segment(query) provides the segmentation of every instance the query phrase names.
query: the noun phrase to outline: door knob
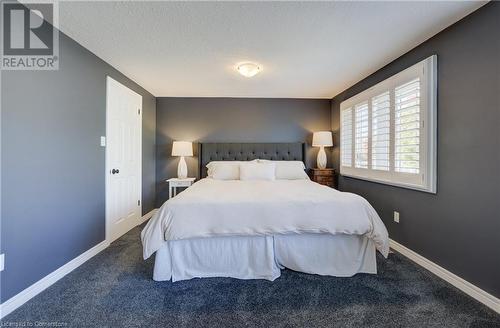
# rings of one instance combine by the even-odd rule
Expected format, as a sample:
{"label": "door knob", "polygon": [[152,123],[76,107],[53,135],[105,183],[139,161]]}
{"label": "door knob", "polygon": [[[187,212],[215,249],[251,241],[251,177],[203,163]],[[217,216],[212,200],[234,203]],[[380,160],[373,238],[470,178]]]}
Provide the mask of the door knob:
{"label": "door knob", "polygon": [[114,174],[118,174],[119,173],[119,169],[112,169],[111,173]]}

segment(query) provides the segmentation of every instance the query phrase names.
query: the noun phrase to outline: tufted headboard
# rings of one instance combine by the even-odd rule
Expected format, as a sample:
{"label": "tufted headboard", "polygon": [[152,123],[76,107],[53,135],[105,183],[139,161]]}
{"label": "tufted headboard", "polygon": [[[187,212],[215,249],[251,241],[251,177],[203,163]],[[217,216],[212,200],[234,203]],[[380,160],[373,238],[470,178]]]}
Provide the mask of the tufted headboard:
{"label": "tufted headboard", "polygon": [[211,161],[247,161],[257,159],[280,160],[292,160],[305,161],[305,143],[200,143],[199,148],[200,178],[205,178],[207,175],[206,165]]}

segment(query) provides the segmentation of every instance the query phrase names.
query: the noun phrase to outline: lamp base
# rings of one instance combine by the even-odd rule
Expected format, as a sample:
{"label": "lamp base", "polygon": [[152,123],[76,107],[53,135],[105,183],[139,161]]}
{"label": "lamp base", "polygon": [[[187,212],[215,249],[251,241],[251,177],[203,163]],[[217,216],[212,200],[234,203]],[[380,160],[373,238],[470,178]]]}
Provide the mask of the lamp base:
{"label": "lamp base", "polygon": [[187,172],[188,174],[187,165],[184,156],[181,156],[179,161],[177,173],[179,179],[183,179],[187,178]]}
{"label": "lamp base", "polygon": [[317,156],[317,165],[319,169],[325,169],[327,164],[327,158],[326,153],[323,146],[321,146]]}

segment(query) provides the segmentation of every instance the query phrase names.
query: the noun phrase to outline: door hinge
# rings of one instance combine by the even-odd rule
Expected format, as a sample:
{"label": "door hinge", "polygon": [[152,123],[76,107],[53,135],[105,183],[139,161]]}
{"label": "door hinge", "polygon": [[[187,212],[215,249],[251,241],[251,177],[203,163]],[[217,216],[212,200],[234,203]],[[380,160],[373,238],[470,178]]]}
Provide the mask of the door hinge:
{"label": "door hinge", "polygon": [[140,115],[141,111],[141,109],[138,109],[138,115]]}

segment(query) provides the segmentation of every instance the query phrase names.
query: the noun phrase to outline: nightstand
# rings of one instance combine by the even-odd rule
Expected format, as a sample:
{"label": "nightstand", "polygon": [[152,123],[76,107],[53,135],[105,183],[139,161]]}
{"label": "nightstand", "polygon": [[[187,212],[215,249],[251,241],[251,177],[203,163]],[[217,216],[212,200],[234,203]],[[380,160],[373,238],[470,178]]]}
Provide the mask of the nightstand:
{"label": "nightstand", "polygon": [[328,169],[312,169],[312,180],[317,183],[328,186],[334,188],[334,173],[335,173],[334,169],[330,169],[326,168]]}
{"label": "nightstand", "polygon": [[186,187],[186,188],[191,186],[195,180],[195,178],[188,178],[182,179],[176,178],[172,178],[165,181],[167,181],[169,185],[169,199],[177,195],[177,188],[182,187]]}

